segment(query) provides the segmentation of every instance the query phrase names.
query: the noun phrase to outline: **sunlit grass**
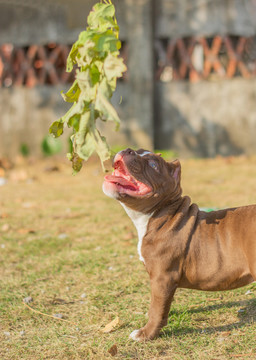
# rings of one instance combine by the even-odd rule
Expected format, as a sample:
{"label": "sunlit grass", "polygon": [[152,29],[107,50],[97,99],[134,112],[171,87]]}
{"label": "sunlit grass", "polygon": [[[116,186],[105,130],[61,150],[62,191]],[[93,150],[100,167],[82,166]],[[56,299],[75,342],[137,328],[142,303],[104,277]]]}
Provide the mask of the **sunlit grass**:
{"label": "sunlit grass", "polygon": [[[231,359],[235,358],[250,359],[256,358],[255,348],[256,316],[255,284],[234,291],[212,293],[178,289],[172,306],[168,324],[157,340],[147,343],[134,343],[129,337],[130,332],[146,323],[150,294],[148,278],[143,265],[138,259],[136,234],[132,224],[118,203],[104,196],[101,190],[103,174],[98,163],[91,161],[76,178],[72,176],[70,167],[59,161],[60,172],[45,172],[46,163],[41,162],[25,167],[33,181],[10,183],[0,188],[0,288],[0,359],[107,359],[112,357],[108,352],[112,345],[117,344],[117,359]],[[219,207],[243,205],[256,202],[256,158],[221,158],[209,160],[182,160],[182,186],[185,194],[189,194],[202,207]],[[48,315],[61,314],[68,323],[30,311],[22,302],[28,295],[34,299],[28,306]],[[101,329],[117,316],[121,319],[118,327],[110,334],[102,334]],[[10,225],[8,231],[2,231],[4,224]]]}

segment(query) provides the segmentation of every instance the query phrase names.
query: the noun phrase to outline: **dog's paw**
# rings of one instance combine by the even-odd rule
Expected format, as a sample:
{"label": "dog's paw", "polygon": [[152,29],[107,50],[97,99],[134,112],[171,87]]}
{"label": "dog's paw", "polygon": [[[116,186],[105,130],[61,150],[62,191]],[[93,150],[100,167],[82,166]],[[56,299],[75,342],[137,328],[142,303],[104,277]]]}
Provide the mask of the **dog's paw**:
{"label": "dog's paw", "polygon": [[135,330],[131,333],[129,337],[135,341],[145,341],[152,340],[158,336],[158,331],[148,331],[150,330],[146,327],[142,328],[138,330]]}
{"label": "dog's paw", "polygon": [[142,336],[141,338],[142,332],[142,331],[140,328],[139,330],[135,330],[128,336],[135,341],[142,341],[144,340]]}

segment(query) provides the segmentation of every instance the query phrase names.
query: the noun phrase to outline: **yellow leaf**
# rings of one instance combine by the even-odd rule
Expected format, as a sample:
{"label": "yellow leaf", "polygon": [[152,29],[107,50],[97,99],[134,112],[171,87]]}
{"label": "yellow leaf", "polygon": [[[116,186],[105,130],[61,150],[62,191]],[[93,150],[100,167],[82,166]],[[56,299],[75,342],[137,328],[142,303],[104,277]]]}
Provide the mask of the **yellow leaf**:
{"label": "yellow leaf", "polygon": [[119,317],[117,316],[114,320],[107,324],[101,331],[104,333],[108,333],[112,331],[113,331],[113,330],[119,323]]}

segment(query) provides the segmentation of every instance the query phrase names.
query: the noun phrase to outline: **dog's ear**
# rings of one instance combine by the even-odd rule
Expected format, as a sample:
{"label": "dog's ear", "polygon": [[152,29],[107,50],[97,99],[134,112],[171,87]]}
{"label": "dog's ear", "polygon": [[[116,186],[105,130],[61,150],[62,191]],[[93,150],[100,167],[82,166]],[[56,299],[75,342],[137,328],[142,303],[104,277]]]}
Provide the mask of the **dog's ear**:
{"label": "dog's ear", "polygon": [[176,183],[180,182],[181,176],[181,165],[179,160],[177,159],[173,161],[168,163],[170,170],[170,172],[171,176],[175,179]]}

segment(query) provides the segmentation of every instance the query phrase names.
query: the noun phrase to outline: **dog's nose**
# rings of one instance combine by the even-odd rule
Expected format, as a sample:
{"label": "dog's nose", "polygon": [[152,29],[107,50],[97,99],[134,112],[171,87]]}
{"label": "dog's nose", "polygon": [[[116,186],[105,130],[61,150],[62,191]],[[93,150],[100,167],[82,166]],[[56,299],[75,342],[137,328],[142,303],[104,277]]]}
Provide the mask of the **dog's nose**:
{"label": "dog's nose", "polygon": [[136,155],[136,152],[133,150],[129,148],[126,149],[121,151],[116,154],[113,159],[113,164],[118,161],[123,159],[124,156],[131,155]]}

